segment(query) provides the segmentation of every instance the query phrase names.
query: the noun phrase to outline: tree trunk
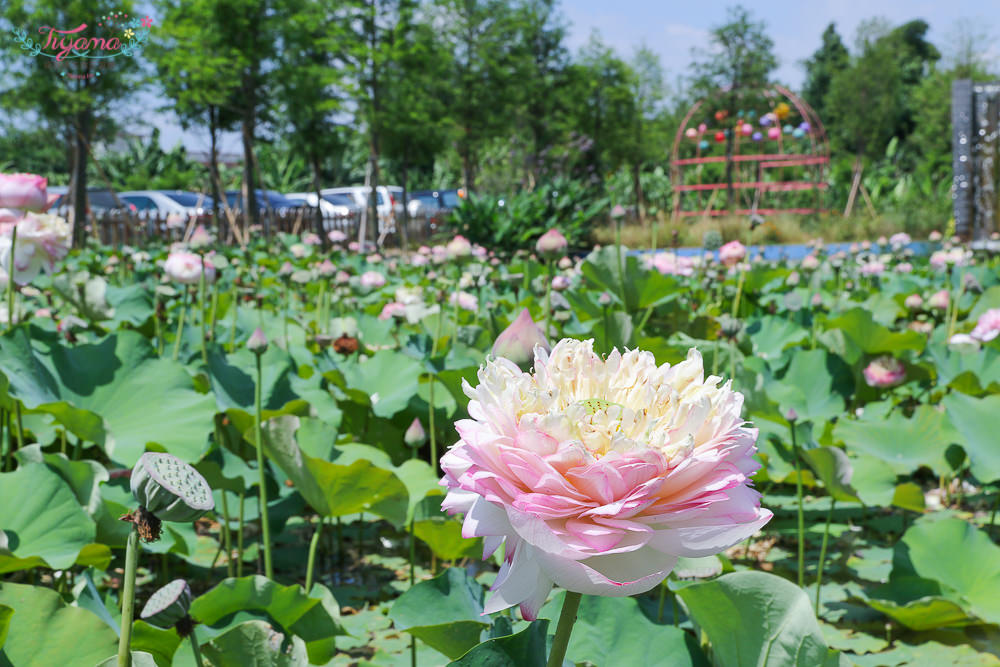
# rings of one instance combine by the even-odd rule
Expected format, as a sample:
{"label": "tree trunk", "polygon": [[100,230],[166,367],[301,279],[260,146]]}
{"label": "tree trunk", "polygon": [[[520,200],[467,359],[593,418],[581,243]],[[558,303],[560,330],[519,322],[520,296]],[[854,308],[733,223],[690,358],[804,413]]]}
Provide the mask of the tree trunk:
{"label": "tree trunk", "polygon": [[209,173],[210,179],[210,189],[213,200],[213,220],[217,230],[217,236],[220,241],[226,237],[219,209],[221,205],[220,179],[218,169],[218,148],[217,144],[218,124],[217,118],[218,110],[214,105],[209,105],[208,110],[209,119],[210,139]]}
{"label": "tree trunk", "polygon": [[633,186],[635,197],[636,208],[638,217],[641,224],[645,224],[645,219],[643,203],[643,197],[640,174],[641,176],[641,165],[639,161],[636,161],[633,166]]}
{"label": "tree trunk", "polygon": [[[90,111],[82,111],[76,114],[74,126],[72,189],[73,241],[74,247],[83,248],[86,243],[86,226],[88,219],[87,175],[88,151],[90,136]],[[96,219],[91,221],[91,225],[97,225]]]}
{"label": "tree trunk", "polygon": [[[317,199],[317,208],[315,217],[316,229],[316,233],[320,236],[322,247],[327,250],[329,242],[324,225],[324,216],[322,211],[321,178],[320,160],[318,155],[313,153],[310,160],[313,174],[313,186]],[[331,227],[335,221],[331,219]]]}

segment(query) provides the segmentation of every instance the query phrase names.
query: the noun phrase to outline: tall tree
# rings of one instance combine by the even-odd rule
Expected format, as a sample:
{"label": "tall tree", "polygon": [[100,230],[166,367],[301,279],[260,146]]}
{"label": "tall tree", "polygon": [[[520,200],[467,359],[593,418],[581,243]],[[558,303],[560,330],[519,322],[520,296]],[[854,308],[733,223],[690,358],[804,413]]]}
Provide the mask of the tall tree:
{"label": "tall tree", "polygon": [[663,144],[657,137],[658,122],[666,92],[663,70],[658,57],[651,49],[644,45],[636,49],[631,62],[632,75],[630,82],[636,109],[633,125],[634,129],[630,146],[633,189],[637,211],[641,221],[645,221],[643,196],[641,182],[641,172],[648,161],[656,159],[662,155]]}
{"label": "tall tree", "polygon": [[[71,178],[73,241],[78,246],[85,242],[85,222],[87,214],[87,176],[93,141],[103,128],[108,129],[116,102],[134,93],[140,83],[138,62],[135,58],[120,56],[103,60],[69,53],[61,60],[56,60],[56,49],[45,47],[52,35],[56,40],[103,39],[107,45],[113,37],[120,42],[129,40],[121,24],[94,27],[101,17],[116,12],[133,15],[132,3],[127,1],[93,0],[9,0],[3,16],[10,25],[1,32],[8,35],[14,30],[23,31],[21,39],[39,39],[41,51],[34,57],[29,57],[16,41],[8,41],[6,80],[11,84],[0,93],[4,105],[34,113],[61,131],[67,142]],[[73,31],[83,24],[89,26],[71,34],[45,33],[39,37],[38,29],[44,25],[62,31]]]}
{"label": "tall tree", "polygon": [[826,99],[834,76],[849,66],[850,62],[849,53],[836,30],[834,23],[830,23],[823,32],[821,46],[811,57],[804,62],[806,73],[805,82],[803,86],[803,97],[813,108],[822,120],[826,114]]}
{"label": "tall tree", "polygon": [[[756,95],[760,89],[768,84],[771,72],[777,67],[773,40],[765,33],[766,27],[763,22],[754,20],[750,12],[742,6],[735,6],[728,10],[726,23],[712,29],[710,35],[711,48],[707,50],[694,49],[696,60],[692,66],[694,74],[693,89],[703,95],[710,95],[722,88],[721,103],[730,118],[734,118],[742,100],[746,95]],[[735,133],[729,132],[726,139],[726,155],[725,176],[727,187],[727,206],[732,210],[734,202],[732,153]]]}

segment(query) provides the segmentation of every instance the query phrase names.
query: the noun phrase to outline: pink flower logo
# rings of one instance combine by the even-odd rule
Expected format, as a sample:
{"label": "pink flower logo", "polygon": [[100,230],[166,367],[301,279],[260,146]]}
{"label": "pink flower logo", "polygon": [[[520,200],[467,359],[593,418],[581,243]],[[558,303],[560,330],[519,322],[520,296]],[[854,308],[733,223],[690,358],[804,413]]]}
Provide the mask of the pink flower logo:
{"label": "pink flower logo", "polygon": [[146,17],[142,19],[141,23],[143,27],[147,29],[151,27],[153,23],[153,19],[151,17],[147,16]]}

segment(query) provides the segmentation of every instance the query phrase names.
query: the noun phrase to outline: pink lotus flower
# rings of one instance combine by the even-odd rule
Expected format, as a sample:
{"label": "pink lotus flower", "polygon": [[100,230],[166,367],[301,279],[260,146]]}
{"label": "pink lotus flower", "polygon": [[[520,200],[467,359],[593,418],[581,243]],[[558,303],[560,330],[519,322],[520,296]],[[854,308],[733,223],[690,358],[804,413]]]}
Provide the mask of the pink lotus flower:
{"label": "pink lotus flower", "polygon": [[550,259],[563,254],[566,250],[568,246],[568,242],[564,235],[557,229],[553,228],[544,233],[537,241],[535,248],[537,253],[542,256]]}
{"label": "pink lotus flower", "polygon": [[950,301],[950,295],[947,289],[942,289],[932,295],[927,302],[929,307],[940,310],[944,310],[948,308]]}
{"label": "pink lotus flower", "polygon": [[[59,216],[31,212],[13,224],[9,224],[0,236],[0,266],[7,277],[12,275],[15,282],[22,285],[28,284],[43,270],[51,274],[55,271],[56,263],[67,256],[71,243],[71,227]],[[16,241],[12,238],[15,226],[17,231]]]}
{"label": "pink lotus flower", "polygon": [[192,233],[188,241],[188,245],[192,248],[202,248],[211,245],[213,241],[212,236],[203,225],[198,225]]}
{"label": "pink lotus flower", "polygon": [[801,263],[801,268],[805,270],[813,270],[819,267],[820,261],[816,255],[810,253],[804,257]]}
{"label": "pink lotus flower", "polygon": [[887,356],[882,356],[872,361],[863,371],[864,376],[866,381],[869,386],[880,388],[885,388],[895,386],[901,383],[905,378],[906,373],[905,368],[902,363],[894,358]]}
{"label": "pink lotus flower", "polygon": [[723,245],[719,249],[719,260],[727,266],[734,266],[745,258],[747,251],[745,246],[737,240],[733,240]]}
{"label": "pink lotus flower", "polygon": [[302,242],[307,245],[312,246],[318,246],[322,244],[320,237],[316,234],[312,232],[307,232],[302,237]]}
{"label": "pink lotus flower", "polygon": [[319,275],[327,277],[333,275],[336,270],[335,265],[328,259],[324,259],[322,263],[317,266],[317,271]]}
{"label": "pink lotus flower", "polygon": [[47,194],[47,179],[39,175],[26,173],[4,174],[0,173],[0,209],[13,209],[18,211],[12,213],[11,218],[19,218],[23,216],[23,211],[31,211],[40,212],[46,210],[49,204]]}
{"label": "pink lotus flower", "polygon": [[885,270],[885,266],[882,262],[875,260],[862,264],[860,268],[860,274],[868,276],[880,276]]}
{"label": "pink lotus flower", "polygon": [[401,319],[405,317],[406,313],[406,307],[404,304],[396,302],[389,302],[383,306],[383,308],[378,317],[381,320],[387,320],[393,318]]}
{"label": "pink lotus flower", "polygon": [[897,250],[909,245],[912,241],[911,236],[904,232],[901,232],[891,235],[888,240],[890,245]]}
{"label": "pink lotus flower", "polygon": [[348,245],[348,250],[352,252],[358,252],[361,248],[360,244],[356,241],[351,241]]}
{"label": "pink lotus flower", "polygon": [[650,265],[662,274],[667,275],[690,276],[694,274],[694,262],[692,258],[679,256],[674,253],[668,252],[659,252],[654,255],[650,261]]}
{"label": "pink lotus flower", "polygon": [[472,311],[478,310],[478,300],[476,296],[464,291],[461,291],[451,294],[449,301],[450,304],[456,305],[463,310]]}
{"label": "pink lotus flower", "polygon": [[170,279],[183,284],[199,284],[203,270],[207,284],[214,282],[216,275],[214,266],[208,259],[187,251],[175,250],[169,254],[164,264],[164,271]]}
{"label": "pink lotus flower", "polygon": [[912,273],[913,267],[910,262],[902,262],[896,265],[895,270],[899,273]]}
{"label": "pink lotus flower", "polygon": [[360,276],[360,282],[361,286],[367,289],[373,289],[380,288],[386,284],[386,278],[382,273],[375,271],[367,271]]}
{"label": "pink lotus flower", "polygon": [[410,262],[412,266],[420,267],[425,266],[430,262],[427,256],[422,254],[415,254],[410,257]]}
{"label": "pink lotus flower", "polygon": [[347,284],[350,280],[350,275],[345,271],[341,270],[336,272],[335,279],[335,283],[342,285]]}
{"label": "pink lotus flower", "polygon": [[335,244],[344,242],[348,238],[345,232],[335,229],[328,232],[327,236],[330,241]]}
{"label": "pink lotus flower", "polygon": [[493,356],[507,358],[525,371],[529,367],[535,355],[534,348],[538,346],[547,351],[551,350],[544,334],[532,318],[528,309],[524,308],[515,320],[498,336],[493,345],[492,350]]}
{"label": "pink lotus flower", "polygon": [[994,308],[986,311],[980,316],[975,327],[971,333],[971,337],[982,342],[988,342],[1000,335],[1000,308]]}
{"label": "pink lotus flower", "polygon": [[421,245],[418,249],[418,253],[422,255],[430,255],[432,251],[431,252],[431,248],[425,245]]}
{"label": "pink lotus flower", "polygon": [[651,590],[669,574],[680,556],[699,557],[717,553],[749,537],[772,518],[771,512],[760,508],[760,494],[750,488],[749,478],[761,465],[753,458],[757,429],[746,428],[740,414],[744,398],[716,377],[704,378],[701,355],[693,348],[684,363],[657,367],[652,353],[634,350],[622,354],[615,350],[604,360],[593,351],[593,342],[563,339],[550,352],[536,347],[533,375],[523,372],[507,358],[492,359],[479,372],[479,386],[464,385],[470,418],[455,423],[460,439],[440,460],[449,492],[441,506],[450,513],[464,513],[463,536],[484,538],[484,558],[505,543],[505,558],[484,611],[492,613],[519,603],[523,617],[533,619],[555,583],[570,591],[607,596],[627,596]]}
{"label": "pink lotus flower", "polygon": [[471,243],[464,237],[460,235],[456,235],[446,246],[446,250],[448,258],[459,258],[468,256],[471,254],[472,248]]}
{"label": "pink lotus flower", "polygon": [[934,230],[929,233],[928,240],[932,242],[940,242],[942,238],[942,235],[940,231]]}
{"label": "pink lotus flower", "polygon": [[918,294],[911,294],[905,298],[904,303],[905,307],[910,310],[919,310],[923,305],[923,301],[922,297]]}
{"label": "pink lotus flower", "polygon": [[564,291],[570,287],[570,281],[566,276],[562,275],[557,275],[552,278],[551,286],[553,290],[560,291]]}

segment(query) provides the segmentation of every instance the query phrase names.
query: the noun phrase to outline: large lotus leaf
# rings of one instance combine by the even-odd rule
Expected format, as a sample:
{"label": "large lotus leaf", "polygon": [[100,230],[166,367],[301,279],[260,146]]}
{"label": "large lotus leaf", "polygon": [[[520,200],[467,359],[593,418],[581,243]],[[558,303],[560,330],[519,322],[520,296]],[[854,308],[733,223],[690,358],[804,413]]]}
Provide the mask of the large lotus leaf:
{"label": "large lotus leaf", "polygon": [[962,442],[961,435],[957,432],[946,414],[929,405],[920,405],[908,419],[899,410],[895,410],[885,417],[866,410],[859,419],[840,418],[834,428],[833,437],[847,446],[849,452],[853,450],[868,453],[886,462],[898,474],[907,474],[925,465],[940,475],[951,469],[943,454],[950,444]]}
{"label": "large lotus leaf", "polygon": [[[144,651],[130,650],[131,667],[158,667],[155,657],[149,653]],[[116,667],[120,664],[118,660],[118,655],[115,653],[104,660],[97,663],[96,667]]]}
{"label": "large lotus leaf", "polygon": [[20,465],[26,465],[30,463],[45,463],[63,479],[71,487],[79,502],[91,517],[96,517],[103,507],[99,486],[110,478],[106,468],[99,463],[91,460],[73,461],[62,453],[43,453],[40,444],[34,444],[18,449],[15,455]]}
{"label": "large lotus leaf", "polygon": [[893,577],[912,573],[921,578],[936,581],[961,596],[972,613],[990,623],[1000,623],[1000,547],[994,544],[988,535],[961,519],[948,518],[936,520],[919,520],[907,530],[897,547],[894,558]]}
{"label": "large lotus leaf", "polygon": [[291,480],[306,501],[323,516],[341,516],[364,511],[374,513],[400,526],[406,522],[409,498],[406,486],[395,473],[396,469],[387,455],[373,447],[361,444],[341,445],[334,450],[333,461],[326,461],[306,455],[296,443],[295,435],[301,420],[294,416],[282,416],[268,421],[263,432],[265,452]]}
{"label": "large lotus leaf", "polygon": [[688,585],[677,592],[685,604],[692,619],[707,636],[712,645],[715,663],[721,667],[740,667],[747,665],[783,667],[794,666],[811,667],[835,665],[839,664],[839,653],[828,648],[812,609],[812,603],[804,591],[792,583],[780,577],[762,572],[746,571],[728,574],[714,580]]}
{"label": "large lotus leaf", "polygon": [[547,639],[549,621],[540,619],[533,622],[526,628],[514,634],[490,639],[474,647],[457,660],[449,663],[448,667],[546,667]]}
{"label": "large lotus leaf", "polygon": [[349,388],[357,389],[368,395],[374,414],[379,417],[390,418],[405,408],[409,402],[417,393],[423,368],[420,362],[400,352],[393,350],[380,350],[370,358],[362,362],[346,362],[340,367]]}
{"label": "large lotus leaf", "polygon": [[785,349],[802,343],[809,338],[809,332],[802,326],[789,319],[776,316],[765,316],[760,319],[752,322],[746,328],[753,347],[754,354],[764,359],[771,360],[778,359]]}
{"label": "large lotus leaf", "polygon": [[836,447],[828,447],[823,446],[802,450],[802,456],[823,483],[824,487],[834,500],[846,502],[860,502],[857,492],[851,485],[853,470],[850,459],[844,451]]}
{"label": "large lotus leaf", "polygon": [[345,634],[339,620],[339,606],[327,588],[315,583],[312,591],[307,595],[299,585],[283,586],[262,576],[254,575],[240,578],[228,578],[192,602],[190,615],[199,622],[211,627],[216,635],[249,620],[256,619],[268,620],[283,629],[286,633],[296,635],[305,642],[310,662],[314,664],[326,664],[335,654],[334,637]]}
{"label": "large lotus leaf", "polygon": [[767,395],[781,406],[782,413],[790,408],[795,410],[800,420],[810,419],[820,422],[842,413],[844,409],[844,398],[835,389],[835,381],[844,375],[846,370],[842,362],[822,349],[795,352],[787,370],[780,380],[773,381],[766,386]]}
{"label": "large lotus leaf", "polygon": [[923,349],[926,338],[920,333],[910,330],[895,332],[874,321],[871,314],[862,308],[854,308],[837,317],[826,321],[825,326],[826,331],[822,334],[821,338],[831,350],[843,357],[852,364],[860,359],[863,354],[898,353],[907,350],[919,351]]}
{"label": "large lotus leaf", "polygon": [[108,286],[105,294],[107,301],[113,308],[113,322],[116,327],[122,323],[126,323],[135,326],[141,326],[153,315],[153,303],[151,290],[147,286],[137,283],[122,287]]}
{"label": "large lotus leaf", "polygon": [[98,616],[87,610],[67,605],[56,591],[44,587],[0,582],[0,604],[13,609],[7,640],[0,652],[0,664],[22,667],[52,667],[58,665],[95,665],[116,652],[119,637]]}
{"label": "large lotus leaf", "polygon": [[430,548],[437,557],[443,560],[455,560],[466,557],[477,558],[482,554],[482,538],[469,539],[462,536],[462,522],[453,517],[448,516],[441,508],[442,495],[428,495],[415,505],[413,528],[414,534]]}
{"label": "large lotus leaf", "polygon": [[888,589],[899,584],[891,584],[878,588],[866,602],[869,606],[891,618],[906,627],[916,631],[926,631],[941,628],[951,628],[969,626],[983,623],[980,619],[968,613],[959,602],[936,595],[929,595],[910,600],[899,601],[874,597],[876,595],[889,594]]}
{"label": "large lotus leaf", "polygon": [[[708,662],[693,637],[677,627],[655,624],[642,612],[636,599],[628,597],[607,597],[586,595],[582,598],[566,656],[573,664],[590,663],[598,667],[651,664],[650,656],[670,656],[670,665],[678,667],[708,666]],[[560,591],[539,611],[539,618],[549,618],[552,622],[551,628],[555,628],[566,594]]]}
{"label": "large lotus leaf", "polygon": [[591,252],[581,266],[581,273],[586,284],[599,292],[608,292],[620,298],[624,288],[624,306],[628,313],[658,305],[676,297],[678,286],[676,279],[661,274],[654,270],[649,270],[642,266],[636,256],[628,254],[628,248],[621,247],[621,264],[619,264],[619,249],[615,246],[610,245]]}
{"label": "large lotus leaf", "polygon": [[894,640],[892,649],[880,652],[863,655],[852,655],[851,659],[857,667],[945,667],[1000,667],[1000,658],[990,652],[981,652],[969,644],[952,645],[933,641],[922,641],[925,637],[919,636],[911,639],[915,644],[908,644],[902,641]]}
{"label": "large lotus leaf", "polygon": [[460,657],[479,642],[482,631],[489,626],[489,618],[483,615],[483,587],[462,568],[448,568],[433,579],[415,584],[394,602],[388,615],[398,629],[408,632],[450,658],[454,659]]}
{"label": "large lotus leaf", "polygon": [[[133,625],[131,640],[132,650],[146,652],[152,656],[158,667],[170,667],[174,662],[174,657],[183,642],[186,646],[187,642],[182,639],[174,628],[164,629],[153,626],[138,618]],[[190,647],[185,653],[191,653]]]}
{"label": "large lotus leaf", "polygon": [[952,386],[961,392],[978,395],[987,391],[996,392],[1000,391],[1000,353],[994,347],[986,347],[980,350],[964,351],[952,348],[942,342],[930,345],[928,352],[936,367],[939,384]]}
{"label": "large lotus leaf", "polygon": [[186,461],[195,462],[205,451],[215,409],[211,397],[197,392],[183,365],[166,358],[160,358],[147,340],[135,331],[121,331],[97,343],[65,347],[57,339],[37,340],[34,346],[30,344],[28,330],[22,327],[0,337],[0,370],[10,381],[10,395],[23,401],[27,407],[50,413],[77,436],[102,445],[111,459],[127,467],[133,466],[149,444],[154,444]]}
{"label": "large lotus leaf", "polygon": [[216,667],[303,667],[309,664],[306,647],[298,637],[291,637],[291,652],[285,652],[282,645],[285,638],[267,623],[259,620],[251,620],[238,625],[212,640],[202,648],[203,655]]}
{"label": "large lotus leaf", "polygon": [[952,393],[944,398],[943,402],[951,422],[961,435],[960,441],[969,458],[972,473],[983,483],[992,482],[1000,479],[1000,449],[997,438],[997,415],[1000,415],[1000,395],[991,395],[979,399],[960,393]]}
{"label": "large lotus leaf", "polygon": [[29,463],[10,473],[0,474],[0,492],[4,509],[0,515],[0,573],[42,566],[66,570],[77,561],[83,549],[95,541],[97,527],[81,506],[69,485],[55,472],[42,463]]}

